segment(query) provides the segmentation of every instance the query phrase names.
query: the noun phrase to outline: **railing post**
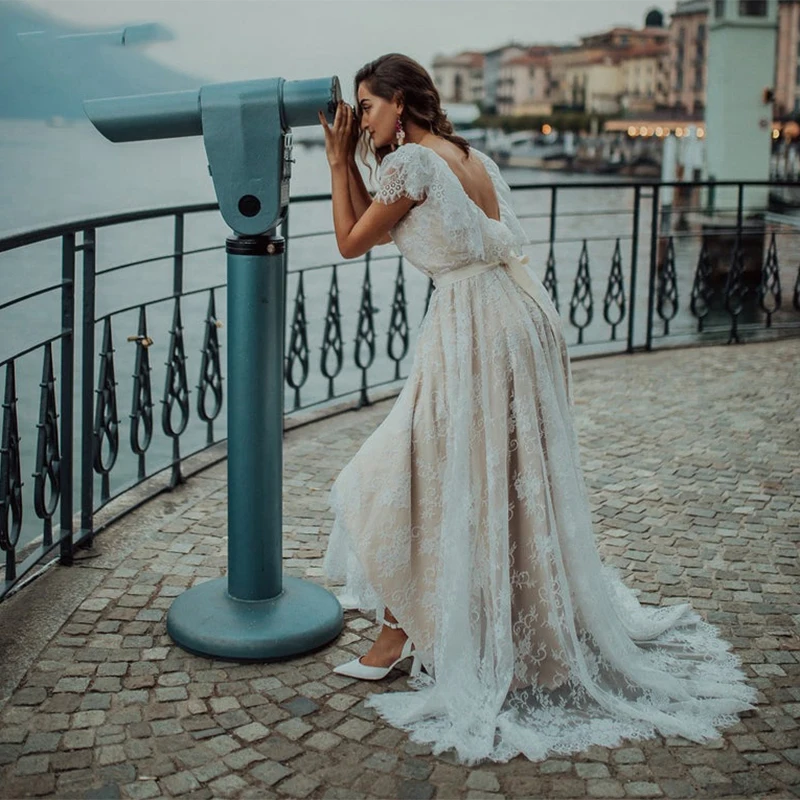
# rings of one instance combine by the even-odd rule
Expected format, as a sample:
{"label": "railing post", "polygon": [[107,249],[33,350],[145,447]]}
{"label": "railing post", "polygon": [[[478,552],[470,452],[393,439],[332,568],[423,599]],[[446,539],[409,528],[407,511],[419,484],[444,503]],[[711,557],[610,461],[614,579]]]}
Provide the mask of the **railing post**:
{"label": "railing post", "polygon": [[174,239],[173,262],[173,295],[177,297],[181,296],[183,292],[183,273],[184,251],[184,213],[176,213],[174,221]]}
{"label": "railing post", "polygon": [[74,346],[75,262],[75,233],[71,232],[63,235],[62,240],[61,345],[60,368],[60,395],[61,417],[59,478],[61,490],[60,497],[60,562],[63,566],[72,564],[73,548],[73,472],[74,416],[73,407],[74,385]]}
{"label": "railing post", "polygon": [[740,248],[741,244],[743,221],[743,201],[744,185],[740,182],[737,187],[737,218],[736,241],[736,246],[737,250]]}
{"label": "railing post", "polygon": [[634,349],[634,338],[635,334],[634,327],[635,320],[637,267],[638,261],[638,241],[641,189],[640,185],[635,185],[634,190],[633,225],[632,233],[630,286],[630,293],[627,352],[632,353]]}
{"label": "railing post", "polygon": [[[281,234],[285,242],[285,254],[283,262],[284,275],[283,278],[283,301],[281,309],[282,313],[282,338],[281,353],[283,354],[282,369],[283,378],[281,386],[281,400],[282,420],[285,413],[286,371],[288,360],[286,350],[287,294],[289,265],[290,233],[290,216],[291,200],[286,206],[285,212],[281,228]],[[284,427],[284,437],[285,435],[285,425]]]}
{"label": "railing post", "polygon": [[83,232],[83,242],[80,248],[83,253],[82,295],[82,348],[81,411],[81,530],[78,543],[91,546],[93,535],[93,452],[95,438],[93,432],[94,355],[95,341],[95,301],[96,233],[95,228],[85,228]]}
{"label": "railing post", "polygon": [[651,217],[650,246],[650,261],[648,295],[647,329],[646,334],[646,351],[652,350],[653,323],[654,312],[658,243],[659,221],[659,185],[653,185]]}
{"label": "railing post", "polygon": [[709,176],[708,181],[707,204],[706,213],[709,217],[714,215],[715,207],[715,197],[716,193],[715,178],[714,176]]}

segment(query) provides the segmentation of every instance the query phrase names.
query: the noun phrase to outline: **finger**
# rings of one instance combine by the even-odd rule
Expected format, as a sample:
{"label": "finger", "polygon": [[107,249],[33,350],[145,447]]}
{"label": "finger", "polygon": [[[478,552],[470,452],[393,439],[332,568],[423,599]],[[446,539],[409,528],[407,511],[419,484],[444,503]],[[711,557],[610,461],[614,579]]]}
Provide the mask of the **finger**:
{"label": "finger", "polygon": [[323,111],[318,110],[318,116],[323,127],[327,132],[329,129],[329,125],[326,117]]}

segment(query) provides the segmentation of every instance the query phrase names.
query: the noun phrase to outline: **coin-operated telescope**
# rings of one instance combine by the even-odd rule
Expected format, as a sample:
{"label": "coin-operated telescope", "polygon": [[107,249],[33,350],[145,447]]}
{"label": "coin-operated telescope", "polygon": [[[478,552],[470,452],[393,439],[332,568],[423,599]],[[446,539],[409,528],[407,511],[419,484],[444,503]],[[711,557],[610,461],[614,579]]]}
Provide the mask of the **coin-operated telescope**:
{"label": "coin-operated telescope", "polygon": [[340,633],[344,619],[338,599],[317,584],[282,575],[282,470],[285,240],[275,232],[288,207],[291,170],[291,127],[316,124],[321,109],[331,122],[341,95],[338,77],[293,81],[277,78],[204,86],[199,90],[85,101],[85,111],[98,130],[112,142],[121,142],[202,135],[221,214],[235,234],[226,240],[227,266],[228,374],[228,577],[201,583],[176,598],[167,615],[167,630],[176,643],[190,651],[219,658],[242,660],[270,660],[304,653],[326,644]]}

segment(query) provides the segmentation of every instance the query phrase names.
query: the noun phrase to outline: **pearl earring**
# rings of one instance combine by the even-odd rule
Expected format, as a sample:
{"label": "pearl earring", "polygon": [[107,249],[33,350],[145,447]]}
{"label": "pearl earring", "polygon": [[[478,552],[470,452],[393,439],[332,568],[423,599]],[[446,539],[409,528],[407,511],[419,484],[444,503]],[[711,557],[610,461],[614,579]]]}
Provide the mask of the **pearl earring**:
{"label": "pearl earring", "polygon": [[396,132],[396,137],[397,145],[401,147],[404,143],[405,137],[406,136],[400,117],[397,117],[396,122],[395,128]]}

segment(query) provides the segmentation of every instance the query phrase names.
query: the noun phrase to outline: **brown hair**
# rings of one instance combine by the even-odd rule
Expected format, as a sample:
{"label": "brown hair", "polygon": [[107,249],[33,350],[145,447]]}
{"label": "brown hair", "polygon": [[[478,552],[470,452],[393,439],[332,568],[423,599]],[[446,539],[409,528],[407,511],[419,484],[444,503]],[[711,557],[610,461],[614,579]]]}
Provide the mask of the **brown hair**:
{"label": "brown hair", "polygon": [[367,132],[361,132],[362,111],[357,99],[360,83],[365,82],[370,92],[388,101],[399,99],[404,103],[400,122],[412,121],[421,127],[456,144],[469,156],[470,146],[467,140],[455,134],[452,124],[441,107],[440,95],[429,74],[422,65],[409,57],[398,53],[388,53],[366,64],[356,73],[354,85],[356,129],[360,140],[362,160],[366,163],[366,153],[372,151],[379,165],[392,148],[391,144],[375,149]]}

